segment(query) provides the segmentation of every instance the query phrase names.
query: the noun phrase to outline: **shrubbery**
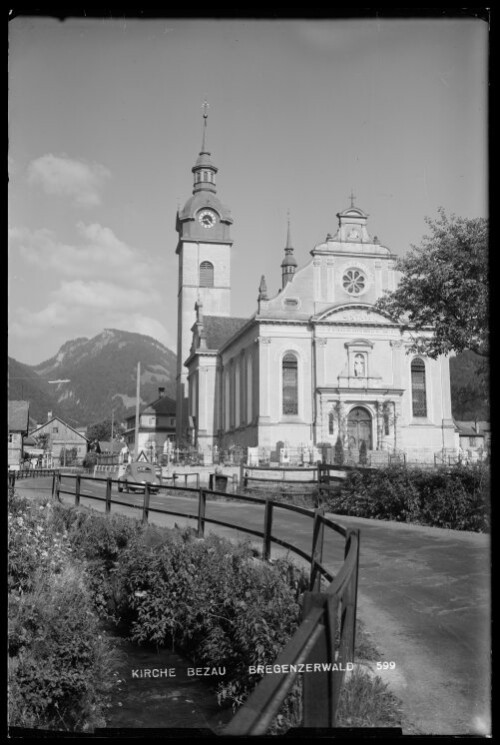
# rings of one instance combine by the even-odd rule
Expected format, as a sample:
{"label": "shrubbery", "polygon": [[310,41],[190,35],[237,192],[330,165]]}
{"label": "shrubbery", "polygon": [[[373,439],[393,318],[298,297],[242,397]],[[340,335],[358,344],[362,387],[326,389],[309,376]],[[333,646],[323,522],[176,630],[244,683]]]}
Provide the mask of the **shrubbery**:
{"label": "shrubbery", "polygon": [[340,493],[329,497],[327,506],[333,513],[391,520],[462,530],[485,532],[489,531],[489,519],[490,481],[488,467],[482,464],[428,470],[398,465],[370,470],[352,470],[348,472]]}
{"label": "shrubbery", "polygon": [[248,666],[268,663],[274,659],[294,633],[300,622],[299,597],[307,586],[306,575],[287,561],[279,560],[270,565],[258,560],[248,544],[235,546],[228,541],[213,535],[200,542],[187,534],[172,535],[161,547],[151,548],[134,542],[123,553],[118,571],[122,582],[122,604],[119,615],[128,617],[131,638],[139,643],[152,642],[159,646],[170,645],[190,657],[197,666],[226,667],[226,674],[218,689],[218,699],[238,706],[260,677],[248,675]]}
{"label": "shrubbery", "polygon": [[100,630],[100,623],[94,610],[81,567],[75,562],[67,531],[53,520],[53,509],[51,503],[23,500],[11,492],[9,496],[9,710],[9,724],[27,727],[84,730],[105,724],[104,715],[108,694],[113,686],[111,665],[113,656],[109,642]]}
{"label": "shrubbery", "polygon": [[[199,666],[227,668],[217,690],[218,702],[239,706],[262,676],[248,675],[248,666],[272,662],[293,634],[300,623],[300,598],[308,583],[306,574],[285,559],[263,564],[249,544],[237,545],[213,535],[199,541],[191,531],[157,530],[121,516],[106,516],[54,503],[41,505],[12,497],[10,638],[11,670],[11,724],[81,729],[100,721],[105,704],[99,705],[97,690],[101,686],[100,696],[105,693],[103,662],[107,655],[106,639],[99,630],[99,621],[113,621],[135,642],[173,647]],[[298,699],[297,687],[284,705],[288,721]]]}

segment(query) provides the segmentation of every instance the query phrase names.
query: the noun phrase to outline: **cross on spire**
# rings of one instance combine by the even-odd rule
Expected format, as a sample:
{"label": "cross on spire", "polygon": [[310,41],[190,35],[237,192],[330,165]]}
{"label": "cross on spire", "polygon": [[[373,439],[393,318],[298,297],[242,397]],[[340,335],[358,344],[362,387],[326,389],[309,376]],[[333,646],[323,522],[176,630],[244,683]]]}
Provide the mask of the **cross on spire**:
{"label": "cross on spire", "polygon": [[203,128],[203,132],[202,145],[201,152],[205,152],[206,128],[207,127],[208,111],[209,105],[206,99],[205,99],[202,105],[203,113],[203,121],[204,123]]}
{"label": "cross on spire", "polygon": [[351,189],[351,193],[349,199],[350,197],[351,204],[351,208],[355,207],[354,206],[354,200],[356,197],[353,192],[352,187]]}

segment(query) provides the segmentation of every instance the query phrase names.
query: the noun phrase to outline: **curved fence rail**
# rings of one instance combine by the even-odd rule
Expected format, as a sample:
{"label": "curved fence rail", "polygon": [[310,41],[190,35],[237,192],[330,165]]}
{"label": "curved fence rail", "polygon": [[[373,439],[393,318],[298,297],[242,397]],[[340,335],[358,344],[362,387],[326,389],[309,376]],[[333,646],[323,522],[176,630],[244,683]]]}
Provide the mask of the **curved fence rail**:
{"label": "curved fence rail", "polygon": [[[150,513],[178,516],[196,521],[198,536],[203,536],[207,522],[261,537],[263,559],[270,560],[272,544],[280,545],[310,563],[309,590],[304,596],[303,619],[297,631],[275,661],[269,665],[258,665],[251,672],[260,682],[226,728],[223,734],[242,735],[265,734],[295,682],[300,677],[303,689],[303,726],[308,727],[335,727],[337,706],[345,674],[354,658],[359,555],[359,530],[347,529],[326,517],[322,508],[312,510],[246,494],[231,494],[229,500],[263,506],[262,529],[257,529],[207,515],[207,499],[228,498],[227,493],[200,488],[143,484],[130,482],[127,488],[144,492],[141,502],[128,495],[126,501],[120,492],[112,494],[119,482],[110,478],[95,478],[82,474],[62,474],[56,471],[53,475],[52,495],[62,501],[61,496],[72,496],[77,506],[83,498],[103,502],[106,514],[111,512],[111,506],[136,507],[142,511],[142,521],[147,523]],[[277,510],[299,514],[312,519],[311,551],[307,551],[273,534],[274,516]],[[323,553],[325,529],[344,539],[343,562],[335,576],[323,563]],[[151,504],[151,493],[162,495],[188,496],[196,509],[191,510],[167,509],[165,504]],[[322,577],[330,584],[322,591]]]}
{"label": "curved fence rail", "polygon": [[14,486],[16,481],[22,479],[39,477],[44,476],[52,476],[58,473],[59,469],[35,468],[11,470],[8,471],[8,486]]}

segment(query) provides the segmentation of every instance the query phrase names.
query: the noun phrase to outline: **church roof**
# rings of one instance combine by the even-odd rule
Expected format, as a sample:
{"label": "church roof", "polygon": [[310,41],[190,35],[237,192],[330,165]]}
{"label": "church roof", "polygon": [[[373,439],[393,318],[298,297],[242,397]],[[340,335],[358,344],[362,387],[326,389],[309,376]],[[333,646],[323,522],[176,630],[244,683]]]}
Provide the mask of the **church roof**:
{"label": "church roof", "polygon": [[206,335],[206,341],[207,349],[219,349],[248,322],[249,318],[228,317],[203,315],[203,325]]}

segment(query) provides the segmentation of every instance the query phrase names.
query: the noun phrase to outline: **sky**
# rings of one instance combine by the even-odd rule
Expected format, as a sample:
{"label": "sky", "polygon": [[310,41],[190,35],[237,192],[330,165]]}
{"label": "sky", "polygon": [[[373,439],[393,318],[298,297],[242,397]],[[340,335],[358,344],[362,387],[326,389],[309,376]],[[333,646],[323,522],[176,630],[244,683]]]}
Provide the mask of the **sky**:
{"label": "sky", "polygon": [[53,356],[67,340],[98,335],[105,327],[148,334],[175,351],[178,266],[175,212],[192,195],[192,169],[201,146],[203,102],[208,101],[207,145],[218,168],[216,193],[232,212],[232,315],[248,317],[255,313],[260,277],[265,275],[270,296],[278,292],[289,215],[292,241],[299,267],[311,260],[310,251],[338,226],[337,213],[349,206],[352,191],[355,205],[369,213],[368,232],[401,257],[426,234],[425,217],[436,218],[438,208],[468,218],[488,215],[488,23],[478,18],[390,19],[371,18],[314,20],[66,18],[16,17],[9,23],[9,354],[22,363],[37,364]]}

